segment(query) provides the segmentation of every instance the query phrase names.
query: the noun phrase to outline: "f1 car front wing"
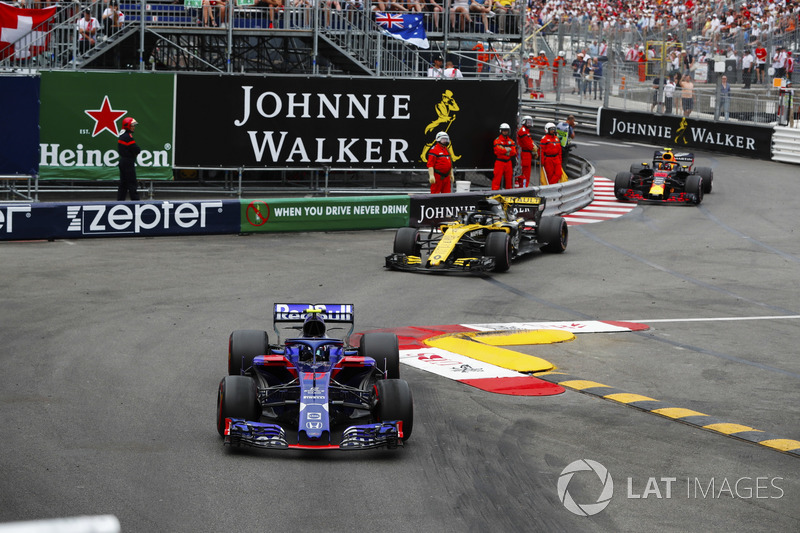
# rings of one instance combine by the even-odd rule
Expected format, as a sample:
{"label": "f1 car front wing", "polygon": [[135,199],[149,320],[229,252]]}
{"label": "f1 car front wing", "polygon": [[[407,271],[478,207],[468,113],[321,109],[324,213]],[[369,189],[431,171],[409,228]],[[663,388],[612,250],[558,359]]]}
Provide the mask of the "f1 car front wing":
{"label": "f1 car front wing", "polygon": [[286,438],[285,430],[281,426],[276,424],[248,421],[243,419],[227,418],[224,436],[224,444],[239,446],[246,446],[269,449],[288,449],[292,448],[307,449],[323,449],[356,450],[380,448],[387,448],[392,449],[403,445],[402,421],[388,421],[370,424],[350,426],[344,430],[341,443],[337,445],[322,442],[318,445],[302,444],[289,444]]}
{"label": "f1 car front wing", "polygon": [[421,257],[397,253],[394,253],[386,257],[385,266],[390,269],[411,272],[439,273],[446,272],[481,272],[493,270],[495,266],[495,259],[492,257],[458,258],[451,262],[441,264],[435,267],[424,266]]}

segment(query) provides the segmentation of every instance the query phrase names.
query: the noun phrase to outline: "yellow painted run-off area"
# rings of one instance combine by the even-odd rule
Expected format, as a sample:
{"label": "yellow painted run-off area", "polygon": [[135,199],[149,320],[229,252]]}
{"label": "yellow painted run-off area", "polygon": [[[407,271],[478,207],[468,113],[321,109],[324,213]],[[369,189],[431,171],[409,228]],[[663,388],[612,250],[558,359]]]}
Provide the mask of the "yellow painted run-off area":
{"label": "yellow painted run-off area", "polygon": [[500,346],[537,345],[569,341],[575,338],[574,334],[560,330],[508,330],[510,331],[470,332],[443,335],[426,339],[424,342],[429,346],[446,350],[497,366],[523,373],[531,373],[548,371],[554,369],[553,364],[541,358],[502,348]]}

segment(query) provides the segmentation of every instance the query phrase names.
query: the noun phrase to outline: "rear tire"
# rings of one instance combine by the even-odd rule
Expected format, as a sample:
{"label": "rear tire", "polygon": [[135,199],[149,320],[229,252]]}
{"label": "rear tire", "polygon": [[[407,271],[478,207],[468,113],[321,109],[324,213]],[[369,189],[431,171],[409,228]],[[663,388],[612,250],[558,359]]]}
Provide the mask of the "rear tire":
{"label": "rear tire", "polygon": [[256,330],[237,330],[231,333],[229,341],[228,375],[241,375],[242,371],[251,367],[255,356],[268,354],[270,350],[268,335],[266,331]]}
{"label": "rear tire", "polygon": [[394,241],[393,252],[410,256],[420,256],[421,246],[419,240],[419,230],[416,228],[406,227],[397,229]]}
{"label": "rear tire", "polygon": [[413,429],[413,400],[409,385],[405,380],[397,379],[390,379],[377,381],[374,389],[376,402],[372,413],[378,422],[397,420],[402,421],[403,441],[409,440]]}
{"label": "rear tire", "polygon": [[696,172],[702,177],[703,183],[703,193],[706,194],[711,193],[713,184],[713,170],[708,167],[697,167]]}
{"label": "rear tire", "polygon": [[493,231],[488,234],[486,240],[484,247],[484,254],[489,257],[493,257],[495,260],[494,272],[504,272],[510,269],[510,241],[509,236],[506,232],[500,231]]}
{"label": "rear tire", "polygon": [[361,338],[359,346],[359,354],[363,357],[370,357],[375,360],[378,368],[386,370],[387,379],[399,379],[400,375],[400,369],[399,344],[397,336],[393,333],[381,332],[365,333]]}
{"label": "rear tire", "polygon": [[544,252],[551,253],[562,253],[566,250],[568,242],[568,227],[565,219],[559,216],[543,216],[540,221],[539,226],[538,237],[539,241],[546,244],[541,248]]}
{"label": "rear tire", "polygon": [[217,428],[220,435],[224,434],[226,418],[235,418],[256,421],[260,420],[260,406],[257,399],[258,397],[257,388],[254,380],[246,376],[229,376],[222,378],[219,386],[217,402]]}
{"label": "rear tire", "polygon": [[618,173],[615,178],[614,191],[615,196],[618,200],[623,201],[627,201],[622,190],[626,191],[631,188],[632,174],[628,172],[623,171]]}
{"label": "rear tire", "polygon": [[644,165],[640,164],[631,164],[630,169],[630,173],[635,175],[639,173],[644,169]]}
{"label": "rear tire", "polygon": [[695,205],[699,205],[702,201],[704,192],[703,181],[702,177],[696,174],[692,174],[687,177],[685,187],[685,191],[696,196],[696,200]]}

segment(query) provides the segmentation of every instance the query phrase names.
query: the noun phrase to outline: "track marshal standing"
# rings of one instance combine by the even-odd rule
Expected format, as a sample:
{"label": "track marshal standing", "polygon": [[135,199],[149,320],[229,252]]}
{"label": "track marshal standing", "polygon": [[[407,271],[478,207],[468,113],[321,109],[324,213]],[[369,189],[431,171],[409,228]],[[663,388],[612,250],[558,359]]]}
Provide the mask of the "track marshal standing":
{"label": "track marshal standing", "polygon": [[450,193],[452,184],[455,180],[451,155],[449,149],[450,140],[448,135],[445,131],[441,131],[436,134],[435,142],[428,152],[427,159],[427,167],[429,176],[430,190],[431,194],[444,193]]}
{"label": "track marshal standing", "polygon": [[140,200],[137,189],[136,168],[135,170],[136,159],[141,149],[136,143],[133,137],[133,133],[138,122],[133,117],[128,117],[123,120],[122,125],[122,132],[118,139],[119,167],[120,179],[117,196],[117,201],[124,201],[128,193],[132,201]]}

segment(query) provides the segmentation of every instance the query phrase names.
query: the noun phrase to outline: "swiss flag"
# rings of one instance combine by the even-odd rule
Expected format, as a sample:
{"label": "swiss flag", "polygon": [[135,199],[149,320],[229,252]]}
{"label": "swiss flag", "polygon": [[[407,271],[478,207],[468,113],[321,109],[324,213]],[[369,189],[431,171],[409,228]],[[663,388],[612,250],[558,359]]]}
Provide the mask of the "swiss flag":
{"label": "swiss flag", "polygon": [[0,60],[11,56],[15,59],[26,59],[45,51],[48,45],[50,25],[50,20],[55,14],[57,7],[53,6],[43,9],[22,9],[0,3]]}

